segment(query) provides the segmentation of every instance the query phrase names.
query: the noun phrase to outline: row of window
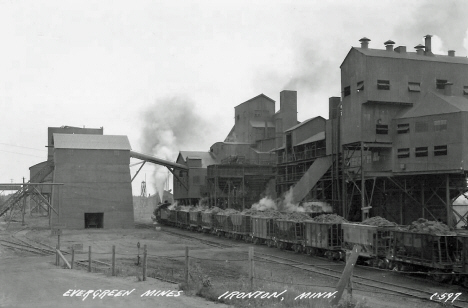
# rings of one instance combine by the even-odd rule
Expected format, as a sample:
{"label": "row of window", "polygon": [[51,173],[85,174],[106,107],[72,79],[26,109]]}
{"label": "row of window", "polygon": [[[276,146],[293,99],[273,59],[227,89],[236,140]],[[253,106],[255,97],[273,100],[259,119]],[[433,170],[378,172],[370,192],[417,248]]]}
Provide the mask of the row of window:
{"label": "row of window", "polygon": [[[377,89],[382,90],[390,90],[390,81],[388,80],[377,80]],[[408,82],[408,91],[411,92],[420,92],[421,90],[421,83],[419,82]],[[437,79],[436,80],[436,88],[439,89],[444,89],[447,83],[447,80]],[[361,81],[357,82],[357,92],[361,92],[364,91],[364,81]],[[345,86],[347,87],[344,87],[343,93],[345,97],[350,95],[351,94],[351,90],[350,86]],[[464,95],[468,95],[468,86],[464,86],[463,91]]]}
{"label": "row of window", "polygon": [[[447,120],[435,120],[433,122],[434,132],[441,131],[447,131]],[[424,121],[415,122],[414,130],[418,133],[421,132],[429,132],[429,126],[428,122]],[[410,132],[410,124],[408,123],[397,124],[397,134],[406,134]],[[376,124],[376,134],[387,135],[389,130],[388,125],[382,124]]]}
{"label": "row of window", "polygon": [[[440,145],[438,146],[434,146],[433,153],[434,156],[442,156],[447,155],[448,151],[447,150],[447,145]],[[418,147],[414,148],[414,156],[417,157],[427,157],[429,152],[429,151],[428,147]],[[410,156],[410,148],[400,148],[398,149],[397,150],[397,157],[400,158],[409,158]]]}

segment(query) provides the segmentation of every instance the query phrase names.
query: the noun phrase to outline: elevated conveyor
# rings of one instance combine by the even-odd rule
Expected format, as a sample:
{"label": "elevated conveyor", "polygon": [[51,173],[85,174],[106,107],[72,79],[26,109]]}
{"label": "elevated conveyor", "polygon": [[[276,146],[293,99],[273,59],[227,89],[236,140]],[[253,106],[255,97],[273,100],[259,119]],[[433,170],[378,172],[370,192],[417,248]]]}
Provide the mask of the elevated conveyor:
{"label": "elevated conveyor", "polygon": [[333,160],[331,156],[326,156],[324,157],[320,157],[315,160],[299,181],[293,188],[293,195],[292,202],[297,203],[301,201],[325,174],[332,165]]}

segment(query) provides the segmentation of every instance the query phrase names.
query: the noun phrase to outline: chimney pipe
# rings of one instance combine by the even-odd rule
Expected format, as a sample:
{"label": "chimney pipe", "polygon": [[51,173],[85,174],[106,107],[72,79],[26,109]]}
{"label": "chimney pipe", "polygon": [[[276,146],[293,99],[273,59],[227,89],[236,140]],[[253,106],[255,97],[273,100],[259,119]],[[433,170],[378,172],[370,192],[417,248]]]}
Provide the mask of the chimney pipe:
{"label": "chimney pipe", "polygon": [[448,52],[448,56],[455,57],[455,50],[449,50]]}
{"label": "chimney pipe", "polygon": [[399,46],[393,50],[397,51],[395,52],[402,53],[406,53],[406,46]]}
{"label": "chimney pipe", "polygon": [[359,40],[361,43],[361,48],[364,49],[368,49],[369,40],[370,42],[371,40],[365,37],[364,37]]}
{"label": "chimney pipe", "polygon": [[431,39],[432,35],[429,35],[429,34],[425,36],[425,53],[429,55],[432,55],[433,54],[431,48]]}
{"label": "chimney pipe", "polygon": [[418,45],[413,48],[415,48],[418,55],[423,55],[424,53],[424,49],[425,47],[423,45],[419,44]]}
{"label": "chimney pipe", "polygon": [[446,84],[445,82],[444,93],[447,96],[452,96],[452,87],[453,83],[447,82]]}
{"label": "chimney pipe", "polygon": [[395,42],[391,40],[387,40],[389,41],[384,42],[385,47],[386,45],[386,50],[389,51],[393,51],[393,46],[395,43]]}

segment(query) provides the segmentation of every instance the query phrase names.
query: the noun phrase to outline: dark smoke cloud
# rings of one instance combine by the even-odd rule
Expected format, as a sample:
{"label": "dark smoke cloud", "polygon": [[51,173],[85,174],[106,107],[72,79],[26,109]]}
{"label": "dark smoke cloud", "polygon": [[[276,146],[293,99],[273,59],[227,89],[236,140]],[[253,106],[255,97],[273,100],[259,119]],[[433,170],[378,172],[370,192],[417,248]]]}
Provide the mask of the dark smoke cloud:
{"label": "dark smoke cloud", "polygon": [[[169,97],[158,100],[147,108],[143,113],[143,127],[140,145],[143,152],[166,160],[175,161],[180,150],[193,150],[208,151],[209,144],[215,142],[209,138],[213,130],[211,127],[212,123],[197,113],[196,104],[189,99],[178,97]],[[166,168],[157,166],[153,175],[157,191],[161,196],[167,176],[167,172]]]}
{"label": "dark smoke cloud", "polygon": [[398,45],[407,45],[409,51],[415,51],[411,49],[418,44],[422,43],[423,36],[427,34],[436,35],[442,40],[442,49],[445,51],[452,49],[456,50],[458,55],[466,55],[468,52],[462,44],[467,35],[468,25],[468,7],[465,1],[453,0],[445,1],[422,1],[415,9],[410,19],[400,23],[394,30],[394,39]]}

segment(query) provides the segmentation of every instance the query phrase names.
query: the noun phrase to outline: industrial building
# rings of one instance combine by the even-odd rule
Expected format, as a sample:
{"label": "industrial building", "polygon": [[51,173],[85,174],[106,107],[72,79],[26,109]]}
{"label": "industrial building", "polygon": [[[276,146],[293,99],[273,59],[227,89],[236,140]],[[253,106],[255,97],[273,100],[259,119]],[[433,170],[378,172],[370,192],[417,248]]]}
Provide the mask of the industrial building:
{"label": "industrial building", "polygon": [[[208,176],[200,186],[207,185],[206,194],[204,188],[196,198],[209,196],[216,205],[227,204],[217,196],[235,200],[244,194],[239,177],[247,161],[256,166],[269,165],[270,161],[261,161],[252,157],[248,151],[258,151],[266,156],[275,153],[274,167],[276,195],[280,196],[293,188],[293,201],[322,200],[331,204],[336,212],[351,220],[357,221],[378,215],[401,224],[407,224],[421,217],[442,221],[452,226],[456,224],[468,225],[466,217],[454,210],[453,201],[467,190],[467,168],[468,142],[466,134],[468,103],[468,58],[455,56],[455,51],[450,50],[445,56],[432,53],[431,36],[427,34],[424,45],[417,45],[413,53],[404,46],[394,47],[395,43],[388,39],[383,49],[369,49],[370,38],[361,38],[361,47],[352,47],[341,64],[341,97],[330,97],[329,102],[329,119],[317,117],[297,123],[297,93],[293,91],[281,91],[280,112],[274,113],[274,101],[262,94],[235,107],[235,124],[224,143],[215,143],[210,150],[215,162],[207,166]],[[177,179],[174,179],[174,191],[178,189]],[[262,179],[265,188],[270,178]],[[233,206],[237,201],[232,201],[226,206]]]}
{"label": "industrial building", "polygon": [[131,148],[127,136],[103,135],[65,134],[53,134],[54,146],[54,182],[65,184],[54,188],[52,202],[58,213],[53,212],[51,219],[54,223],[65,223],[68,228],[128,228],[134,225],[132,192],[130,171],[129,166]]}
{"label": "industrial building", "polygon": [[265,95],[261,94],[242,103],[234,108],[234,124],[224,141],[214,143],[207,152],[180,151],[177,163],[188,166],[188,172],[181,171],[178,177],[174,177],[174,199],[183,204],[196,204],[200,199],[205,198],[209,204],[223,207],[248,208],[262,196],[276,198],[275,183],[276,148],[283,144],[284,131],[297,124],[297,91],[282,91],[280,95],[280,110],[275,113],[275,101]]}

